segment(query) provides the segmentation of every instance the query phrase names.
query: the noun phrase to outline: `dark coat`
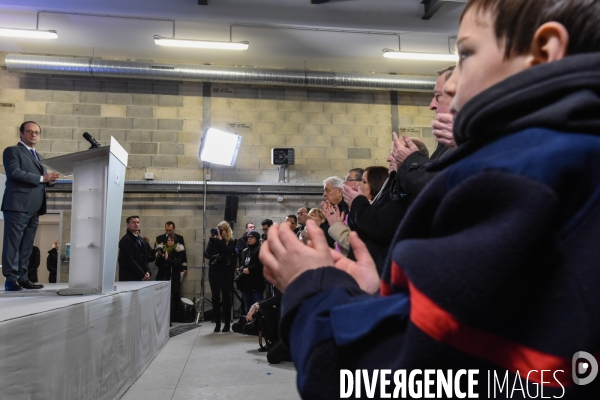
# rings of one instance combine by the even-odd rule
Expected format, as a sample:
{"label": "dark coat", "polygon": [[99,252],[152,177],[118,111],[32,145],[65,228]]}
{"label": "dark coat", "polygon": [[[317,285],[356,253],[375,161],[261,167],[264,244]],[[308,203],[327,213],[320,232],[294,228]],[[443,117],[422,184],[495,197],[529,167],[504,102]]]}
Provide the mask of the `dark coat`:
{"label": "dark coat", "polygon": [[[396,231],[410,204],[410,200],[411,196],[400,196],[397,200],[392,200],[390,193],[390,186],[394,183],[395,175],[393,171],[380,193],[372,205],[364,195],[357,196],[353,201],[348,220],[348,226],[352,231],[356,231],[359,237],[366,245],[376,264],[379,274],[382,273],[384,265],[388,252],[390,244]],[[347,257],[354,260],[354,255],[352,247]]]}
{"label": "dark coat", "polygon": [[37,246],[33,246],[31,254],[29,259],[28,272],[28,277],[31,282],[38,282],[37,270],[38,270],[40,263],[40,251]]}
{"label": "dark coat", "polygon": [[46,262],[47,269],[52,275],[52,273],[56,274],[57,270],[58,253],[57,249],[53,247],[52,249],[48,251],[48,254]]}
{"label": "dark coat", "polygon": [[144,246],[146,252],[147,258],[148,263],[153,262],[156,260],[156,254],[154,250],[148,242],[142,238],[142,239]]}
{"label": "dark coat", "polygon": [[141,281],[144,277],[146,273],[150,273],[147,258],[147,253],[141,237],[140,239],[142,243],[138,243],[136,237],[131,231],[127,230],[126,233],[119,242],[119,255],[118,259],[119,267],[119,281]]}
{"label": "dark coat", "polygon": [[247,268],[250,273],[242,276],[241,289],[237,288],[243,292],[262,292],[265,288],[265,282],[263,274],[263,265],[259,260],[260,243],[257,242],[254,246],[245,248],[242,253],[242,258],[244,261],[243,267],[239,269]]}
{"label": "dark coat", "polygon": [[182,264],[183,257],[185,254],[185,250],[180,251],[172,251],[165,261],[164,256],[158,256],[155,263],[158,268],[156,279],[158,281],[171,281],[171,293],[176,294],[180,293],[181,281],[180,273],[183,271]]}
{"label": "dark coat", "polygon": [[233,238],[227,243],[223,237],[221,240],[211,237],[204,252],[204,257],[210,260],[213,256],[219,256],[219,260],[216,265],[208,265],[212,268],[216,268],[227,272],[233,275],[233,272],[236,267],[238,258],[236,253],[237,241]]}
{"label": "dark coat", "polygon": [[452,153],[452,149],[438,142],[437,147],[433,154],[429,157],[424,156],[417,151],[409,155],[402,164],[398,167],[396,177],[398,184],[403,188],[405,192],[415,195],[411,199],[420,193],[423,189],[438,173],[427,170],[427,166],[432,162],[446,157]]}
{"label": "dark coat", "polygon": [[287,287],[282,304],[281,336],[293,354],[299,391],[304,399],[338,398],[340,369],[391,369],[480,370],[476,392],[486,399],[489,371],[512,382],[536,369],[532,375],[518,381],[534,394],[544,378],[544,396],[573,400],[598,398],[598,384],[575,385],[571,376],[573,355],[580,351],[597,355],[600,326],[600,270],[597,265],[600,258],[600,102],[600,52],[568,56],[559,61],[538,65],[508,78],[477,95],[462,108],[455,119],[454,136],[459,148],[432,168],[442,171],[415,199],[395,236],[381,282],[381,297],[365,295],[351,276],[335,268],[321,268],[303,273]]}
{"label": "dark coat", "polygon": [[47,269],[49,272],[49,283],[56,283],[57,277],[58,256],[58,252],[56,248],[53,247],[52,249],[48,251],[48,257],[47,255],[46,265]]}
{"label": "dark coat", "polygon": [[[167,237],[166,239],[167,235],[166,233],[163,234],[156,237],[155,247],[159,244],[161,244],[166,245]],[[182,266],[184,270],[187,270],[188,262],[187,258],[187,254],[184,249],[184,251],[182,255],[181,254],[182,260]],[[185,242],[183,236],[180,235],[175,233],[175,235],[177,243],[181,244],[181,245],[185,246]],[[152,261],[154,260],[149,260]]]}
{"label": "dark coat", "polygon": [[239,266],[243,266],[244,265],[243,250],[248,247],[247,246],[248,234],[249,233],[245,232],[242,237],[239,238],[237,242],[237,253],[239,256]]}
{"label": "dark coat", "polygon": [[[40,215],[46,214],[46,187],[48,184],[40,183],[40,177],[46,173],[46,169],[37,163],[30,151],[22,143],[8,147],[4,150],[3,157],[3,162],[7,176],[6,185],[1,207],[1,211],[36,212]],[[37,153],[41,161],[42,159],[41,154]]]}

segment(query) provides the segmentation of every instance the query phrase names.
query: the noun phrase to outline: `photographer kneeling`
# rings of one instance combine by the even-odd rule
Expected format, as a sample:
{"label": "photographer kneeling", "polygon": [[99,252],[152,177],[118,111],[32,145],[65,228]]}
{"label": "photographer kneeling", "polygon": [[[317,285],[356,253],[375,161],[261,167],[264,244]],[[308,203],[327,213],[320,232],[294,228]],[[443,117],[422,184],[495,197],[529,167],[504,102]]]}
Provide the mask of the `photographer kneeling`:
{"label": "photographer kneeling", "polygon": [[171,280],[171,310],[170,321],[174,323],[177,309],[180,302],[181,284],[181,278],[182,266],[183,259],[185,250],[183,245],[177,243],[176,235],[170,233],[167,237],[166,244],[161,244],[156,247],[156,264],[158,271],[156,279],[159,281],[167,281]]}
{"label": "photographer kneeling", "polygon": [[282,297],[282,293],[276,287],[272,287],[274,295],[272,297],[253,304],[248,311],[246,318],[248,322],[252,321],[259,327],[260,331],[266,342],[266,346],[259,349],[258,352],[267,352],[267,359],[269,363],[276,364],[282,361],[291,361],[291,355],[288,349],[279,338],[279,333],[278,328],[280,316],[280,308]]}

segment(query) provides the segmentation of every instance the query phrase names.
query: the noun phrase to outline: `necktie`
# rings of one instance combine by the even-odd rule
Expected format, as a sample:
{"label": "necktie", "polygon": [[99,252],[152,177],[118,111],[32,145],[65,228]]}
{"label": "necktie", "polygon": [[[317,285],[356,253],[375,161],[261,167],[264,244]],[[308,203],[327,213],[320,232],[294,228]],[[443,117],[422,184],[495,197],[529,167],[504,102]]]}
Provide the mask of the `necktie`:
{"label": "necktie", "polygon": [[136,240],[138,245],[143,251],[144,248],[144,244],[143,246],[142,239],[141,240],[140,236],[136,236]]}
{"label": "necktie", "polygon": [[39,166],[39,160],[34,150],[35,149],[30,149],[31,153],[36,161],[36,162]]}

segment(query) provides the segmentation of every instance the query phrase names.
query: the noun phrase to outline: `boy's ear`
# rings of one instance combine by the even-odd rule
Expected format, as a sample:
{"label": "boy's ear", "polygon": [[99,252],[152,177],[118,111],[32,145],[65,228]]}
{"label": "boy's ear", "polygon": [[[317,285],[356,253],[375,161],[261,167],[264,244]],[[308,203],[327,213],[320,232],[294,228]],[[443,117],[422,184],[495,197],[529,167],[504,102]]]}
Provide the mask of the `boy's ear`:
{"label": "boy's ear", "polygon": [[529,66],[551,62],[559,60],[566,57],[569,43],[569,36],[568,32],[564,26],[557,22],[547,22],[540,26],[535,33],[532,41],[530,54],[527,60]]}

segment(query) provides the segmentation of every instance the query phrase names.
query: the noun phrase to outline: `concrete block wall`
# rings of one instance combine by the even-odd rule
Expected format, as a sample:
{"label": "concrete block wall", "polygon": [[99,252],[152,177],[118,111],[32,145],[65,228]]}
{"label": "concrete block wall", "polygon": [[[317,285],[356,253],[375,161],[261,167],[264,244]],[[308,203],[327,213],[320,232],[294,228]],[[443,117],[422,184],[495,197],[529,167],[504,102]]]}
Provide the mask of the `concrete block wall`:
{"label": "concrete block wall", "polygon": [[[398,106],[391,106],[390,92],[328,90],[288,87],[260,87],[249,85],[213,84],[210,89],[211,97],[203,98],[203,83],[142,81],[19,74],[10,73],[0,65],[0,146],[4,148],[18,142],[18,126],[25,120],[34,120],[41,124],[43,134],[37,150],[46,158],[87,149],[89,145],[82,137],[83,132],[88,132],[104,145],[114,136],[130,154],[126,180],[142,180],[145,172],[153,172],[157,180],[199,181],[203,178],[197,153],[204,128],[211,126],[242,135],[243,139],[236,167],[212,167],[213,181],[277,181],[278,169],[269,162],[272,147],[293,147],[296,151],[296,164],[288,169],[288,182],[320,182],[329,175],[344,176],[350,168],[383,165],[390,149],[393,112],[398,112],[399,132],[422,138],[432,152],[435,147],[430,125],[433,114],[427,108],[432,95],[424,93],[398,93]],[[172,220],[186,240],[189,263],[189,275],[183,283],[183,296],[191,298],[199,295],[203,236],[202,195],[152,193],[148,194],[125,194],[121,235],[125,233],[125,217],[135,214],[140,215],[142,233],[152,240],[164,231],[164,222]],[[258,226],[265,217],[281,222],[301,206],[319,207],[321,196],[285,195],[283,203],[277,203],[275,195],[240,195],[237,223],[234,227],[234,236],[241,237],[245,222],[252,221]],[[70,234],[70,194],[50,194],[49,207],[63,210],[62,253]],[[214,227],[224,217],[225,195],[208,195],[207,228]],[[68,264],[63,264],[63,281],[67,280]]]}

